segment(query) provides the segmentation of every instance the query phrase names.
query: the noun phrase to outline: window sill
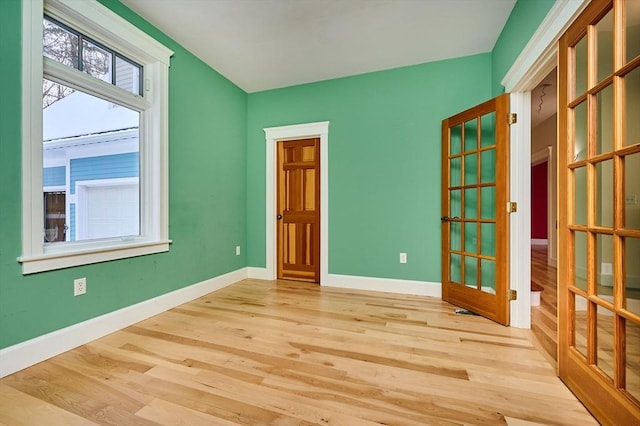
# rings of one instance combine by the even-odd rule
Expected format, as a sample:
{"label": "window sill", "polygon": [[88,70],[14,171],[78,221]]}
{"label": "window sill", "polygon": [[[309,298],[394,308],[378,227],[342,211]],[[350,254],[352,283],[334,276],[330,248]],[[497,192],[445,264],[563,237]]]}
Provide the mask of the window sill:
{"label": "window sill", "polygon": [[134,242],[115,246],[69,251],[25,257],[20,257],[16,260],[22,264],[22,273],[24,275],[72,267],[140,256],[164,252],[168,252],[171,240],[163,240],[165,241],[142,242]]}

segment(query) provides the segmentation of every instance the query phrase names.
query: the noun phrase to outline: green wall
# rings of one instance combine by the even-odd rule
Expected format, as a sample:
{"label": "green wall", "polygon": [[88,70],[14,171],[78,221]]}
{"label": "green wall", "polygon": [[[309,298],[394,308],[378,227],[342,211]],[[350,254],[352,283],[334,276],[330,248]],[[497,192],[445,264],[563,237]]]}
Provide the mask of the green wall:
{"label": "green wall", "polygon": [[[503,90],[498,84],[554,1],[550,0],[519,0],[492,53],[362,75],[247,95],[204,63],[115,0],[99,1],[173,50],[170,74],[170,224],[171,252],[25,276],[16,260],[21,253],[20,135],[21,23],[20,0],[0,0],[0,76],[3,82],[0,110],[0,257],[0,349],[246,266],[265,267],[265,154],[264,127],[329,120],[329,171],[330,273],[440,282],[440,120],[485,100]],[[87,295],[72,297],[72,279],[85,276],[89,282]],[[400,252],[408,252],[408,263],[403,265],[397,260]],[[242,256],[235,256],[235,245],[242,245]]]}
{"label": "green wall", "polygon": [[[25,276],[16,260],[21,253],[21,212],[20,175],[21,149],[20,113],[21,13],[20,0],[1,0],[0,4],[1,58],[0,74],[3,85],[0,107],[1,148],[0,159],[0,236],[0,348],[6,347],[20,342],[246,266],[246,257],[235,255],[235,245],[246,246],[246,120],[247,94],[115,0],[100,1],[173,50],[170,73],[170,237],[173,241],[170,252]],[[86,277],[88,292],[83,297],[73,297],[72,280],[79,277]]]}
{"label": "green wall", "polygon": [[[265,127],[329,120],[329,273],[362,276],[440,282],[440,126],[443,119],[491,97],[491,55],[479,55],[269,91],[249,95],[248,126],[247,189],[249,266],[265,267]],[[399,264],[399,252],[408,253],[408,264]]]}
{"label": "green wall", "polygon": [[504,88],[500,83],[510,68],[530,39],[555,2],[557,0],[518,0],[515,5],[504,28],[496,43],[492,52],[492,91],[494,97],[504,92]]}

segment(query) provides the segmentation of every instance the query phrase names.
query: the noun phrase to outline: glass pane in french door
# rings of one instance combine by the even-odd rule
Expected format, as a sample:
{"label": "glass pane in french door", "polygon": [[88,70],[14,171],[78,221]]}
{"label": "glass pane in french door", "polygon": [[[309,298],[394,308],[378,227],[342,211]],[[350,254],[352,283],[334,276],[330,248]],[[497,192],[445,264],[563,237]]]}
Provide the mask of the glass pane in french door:
{"label": "glass pane in french door", "polygon": [[[559,90],[559,152],[564,152],[559,161],[559,181],[565,182],[566,197],[560,196],[559,213],[562,223],[559,229],[559,251],[562,257],[559,261],[559,311],[564,310],[559,328],[567,331],[559,342],[559,369],[562,377],[602,423],[640,424],[640,59],[640,0],[616,0],[612,2],[593,0],[583,15],[585,19],[576,22],[561,40],[559,87],[567,90]],[[589,406],[589,395],[596,394],[614,398],[614,402],[608,401],[609,412],[603,414],[598,407]],[[578,376],[585,369],[594,374]]]}
{"label": "glass pane in french door", "polygon": [[450,256],[449,269],[451,282],[494,294],[496,285],[495,263],[496,249],[496,166],[495,111],[453,127],[450,130],[450,155],[449,163],[450,183],[450,212],[449,237],[450,250],[457,253]]}

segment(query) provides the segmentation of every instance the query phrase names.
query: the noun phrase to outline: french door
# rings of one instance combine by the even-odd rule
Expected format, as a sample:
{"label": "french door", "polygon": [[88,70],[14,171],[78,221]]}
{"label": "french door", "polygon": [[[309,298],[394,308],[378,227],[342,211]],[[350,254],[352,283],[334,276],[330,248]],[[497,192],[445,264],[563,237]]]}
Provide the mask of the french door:
{"label": "french door", "polygon": [[509,272],[508,255],[509,221],[507,207],[509,164],[509,94],[505,94],[448,118],[442,122],[442,281],[442,296],[444,300],[505,325],[509,325]]}
{"label": "french door", "polygon": [[559,376],[602,424],[628,425],[640,423],[640,0],[593,0],[562,37],[559,44],[558,141],[559,220],[558,230]]}

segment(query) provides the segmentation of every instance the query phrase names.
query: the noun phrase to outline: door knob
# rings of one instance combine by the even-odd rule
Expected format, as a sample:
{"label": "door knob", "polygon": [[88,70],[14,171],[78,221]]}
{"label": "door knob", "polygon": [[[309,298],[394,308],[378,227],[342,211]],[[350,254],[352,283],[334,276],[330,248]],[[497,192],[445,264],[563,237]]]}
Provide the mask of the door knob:
{"label": "door knob", "polygon": [[279,214],[276,216],[278,220],[280,220],[284,217],[280,214]]}
{"label": "door knob", "polygon": [[444,216],[439,219],[443,222],[447,222],[451,219],[447,216]]}

